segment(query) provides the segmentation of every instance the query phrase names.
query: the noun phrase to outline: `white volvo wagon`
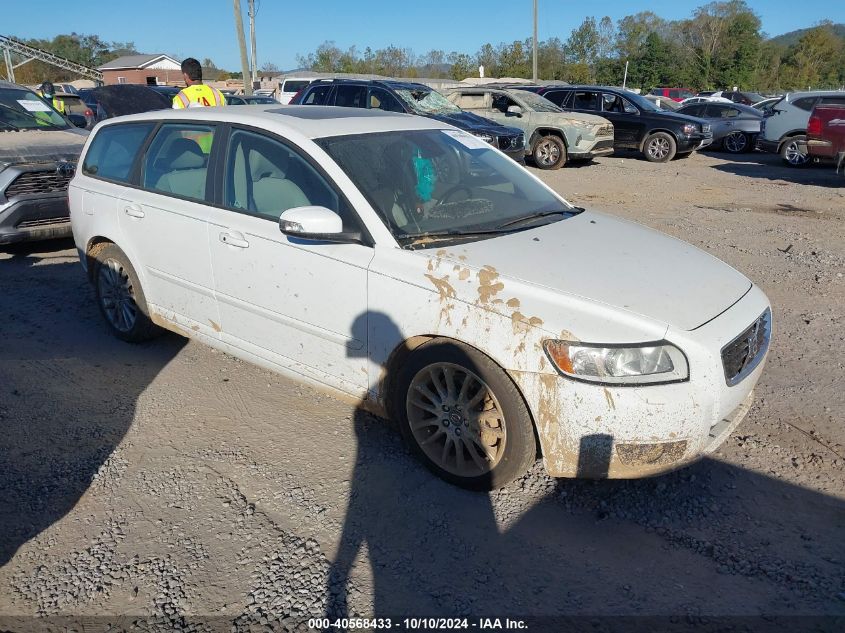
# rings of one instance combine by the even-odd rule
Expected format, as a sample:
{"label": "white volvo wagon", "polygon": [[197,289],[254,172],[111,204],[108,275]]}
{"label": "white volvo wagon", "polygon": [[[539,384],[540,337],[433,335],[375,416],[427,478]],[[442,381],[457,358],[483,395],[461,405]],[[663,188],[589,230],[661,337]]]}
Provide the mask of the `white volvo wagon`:
{"label": "white volvo wagon", "polygon": [[736,270],[690,245],[633,223],[574,207],[527,171],[487,144],[445,124],[408,115],[344,108],[256,106],[157,112],[116,119],[98,126],[88,141],[69,191],[74,238],[106,322],[116,336],[135,343],[167,328],[283,374],[345,394],[394,419],[414,451],[441,477],[470,488],[495,488],[523,474],[539,454],[553,477],[639,477],[673,469],[715,449],[746,415],[772,333],[770,306],[764,293]]}

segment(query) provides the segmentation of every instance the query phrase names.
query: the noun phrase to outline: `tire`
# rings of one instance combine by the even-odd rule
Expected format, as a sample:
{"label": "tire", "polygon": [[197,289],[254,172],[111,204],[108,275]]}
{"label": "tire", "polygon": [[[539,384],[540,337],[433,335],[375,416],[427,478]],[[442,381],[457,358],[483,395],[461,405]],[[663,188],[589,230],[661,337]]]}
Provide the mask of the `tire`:
{"label": "tire", "polygon": [[744,153],[750,150],[751,142],[750,138],[746,133],[738,131],[733,131],[722,140],[722,149],[726,152],[734,154]]}
{"label": "tire", "polygon": [[806,136],[802,135],[798,135],[788,138],[781,146],[780,155],[784,163],[792,167],[803,167],[810,161],[809,156],[805,151],[801,152],[800,145],[801,142],[806,142]]}
{"label": "tire", "polygon": [[664,163],[670,161],[675,156],[677,148],[675,140],[670,134],[663,132],[655,132],[647,137],[643,146],[643,153],[645,157],[649,162]]}
{"label": "tire", "polygon": [[567,160],[567,151],[564,143],[558,136],[548,135],[539,138],[535,143],[531,153],[535,164],[539,169],[550,170],[558,169],[564,166]]}
{"label": "tire", "polygon": [[472,490],[489,490],[501,487],[524,474],[535,460],[537,448],[532,421],[524,400],[506,373],[488,357],[465,345],[442,339],[433,339],[414,350],[399,371],[391,399],[393,416],[411,450],[436,474],[450,483]]}
{"label": "tire", "polygon": [[93,268],[91,277],[100,311],[113,335],[126,342],[137,343],[153,338],[161,333],[161,329],[151,321],[144,294],[138,277],[125,253],[113,243],[104,243],[94,247],[89,255]]}

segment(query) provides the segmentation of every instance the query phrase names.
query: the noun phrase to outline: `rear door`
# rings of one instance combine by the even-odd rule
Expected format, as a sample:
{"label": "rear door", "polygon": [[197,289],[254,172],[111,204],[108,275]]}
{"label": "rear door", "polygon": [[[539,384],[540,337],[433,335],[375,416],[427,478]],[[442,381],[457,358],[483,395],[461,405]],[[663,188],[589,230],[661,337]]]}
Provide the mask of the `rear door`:
{"label": "rear door", "polygon": [[213,151],[218,149],[215,143],[216,127],[205,123],[175,122],[161,125],[146,149],[140,168],[139,188],[128,190],[119,203],[118,211],[123,232],[137,254],[144,273],[147,294],[152,308],[167,320],[215,336],[218,329],[219,317],[214,297],[211,263],[207,245],[207,205],[213,190],[208,174]]}
{"label": "rear door", "polygon": [[367,86],[350,84],[340,84],[335,87],[334,98],[334,106],[346,107],[367,108]]}
{"label": "rear door", "polygon": [[327,207],[342,216],[346,230],[361,230],[356,214],[330,180],[294,145],[256,130],[233,128],[224,163],[220,197],[222,204],[211,210],[207,248],[211,255],[223,341],[271,362],[358,396],[367,389],[366,359],[367,268],[374,254],[370,246],[309,241],[288,237],[279,230],[279,215],[289,208],[314,205]]}

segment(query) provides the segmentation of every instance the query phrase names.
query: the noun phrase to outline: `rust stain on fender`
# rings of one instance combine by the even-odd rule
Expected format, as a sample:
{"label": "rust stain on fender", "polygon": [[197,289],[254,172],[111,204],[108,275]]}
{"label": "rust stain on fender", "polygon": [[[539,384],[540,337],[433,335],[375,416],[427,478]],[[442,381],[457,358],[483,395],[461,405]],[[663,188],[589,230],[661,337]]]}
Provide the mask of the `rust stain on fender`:
{"label": "rust stain on fender", "polygon": [[450,299],[456,298],[456,293],[453,287],[449,281],[449,276],[447,275],[441,278],[437,278],[430,274],[425,274],[425,277],[429,279],[435,287],[442,301]]}
{"label": "rust stain on fender", "polygon": [[616,409],[615,404],[615,402],[612,393],[606,388],[604,388],[603,391],[609,407],[614,410]]}
{"label": "rust stain on fender", "polygon": [[520,308],[521,303],[519,299],[515,298],[510,298],[506,303],[507,306],[515,310]]}
{"label": "rust stain on fender", "polygon": [[515,334],[521,331],[526,331],[532,327],[538,327],[543,324],[543,320],[535,316],[527,317],[518,311],[514,311],[511,316],[513,331]]}

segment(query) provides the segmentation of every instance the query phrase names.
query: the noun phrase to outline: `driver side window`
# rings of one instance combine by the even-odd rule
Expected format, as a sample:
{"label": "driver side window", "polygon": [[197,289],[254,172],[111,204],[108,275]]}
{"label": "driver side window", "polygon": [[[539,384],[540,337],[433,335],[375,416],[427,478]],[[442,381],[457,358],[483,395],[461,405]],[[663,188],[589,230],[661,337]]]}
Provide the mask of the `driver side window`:
{"label": "driver side window", "polygon": [[498,94],[492,94],[492,107],[493,109],[507,115],[508,107],[517,105],[516,102],[506,95]]}
{"label": "driver side window", "polygon": [[230,139],[226,163],[224,193],[225,207],[276,222],[283,211],[292,208],[306,206],[323,206],[339,214],[344,221],[344,228],[353,228],[352,214],[345,202],[313,167],[289,147],[277,141],[252,132],[234,130]]}

